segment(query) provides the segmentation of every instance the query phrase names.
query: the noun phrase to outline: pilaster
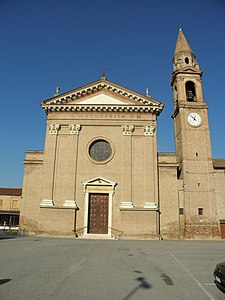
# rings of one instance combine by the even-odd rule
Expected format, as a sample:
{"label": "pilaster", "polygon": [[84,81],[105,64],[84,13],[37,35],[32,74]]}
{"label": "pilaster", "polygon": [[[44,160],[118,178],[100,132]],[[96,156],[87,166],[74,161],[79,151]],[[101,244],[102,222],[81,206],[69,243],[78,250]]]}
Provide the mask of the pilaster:
{"label": "pilaster", "polygon": [[132,125],[123,125],[122,128],[122,134],[123,132],[122,141],[122,146],[123,144],[122,151],[122,180],[123,184],[122,185],[122,194],[121,205],[126,206],[132,207],[133,206],[132,201],[132,137],[134,130],[134,126]]}
{"label": "pilaster", "polygon": [[69,127],[69,143],[68,147],[70,148],[70,154],[68,158],[68,170],[67,175],[68,173],[67,181],[67,185],[65,193],[65,199],[72,199],[76,200],[76,195],[77,175],[77,170],[78,152],[79,136],[81,129],[81,125],[79,124],[70,124]]}
{"label": "pilaster", "polygon": [[44,199],[53,200],[54,178],[55,168],[56,156],[57,144],[58,136],[58,132],[60,129],[60,125],[58,124],[50,124],[48,125],[47,126],[46,136],[45,149],[44,156],[43,177],[43,190],[42,199]]}
{"label": "pilaster", "polygon": [[144,126],[144,167],[143,178],[144,182],[143,186],[144,190],[144,199],[143,207],[147,208],[150,207],[156,207],[157,200],[156,197],[157,196],[155,183],[157,182],[157,151],[155,148],[156,139],[155,136],[156,125],[154,124],[148,126]]}

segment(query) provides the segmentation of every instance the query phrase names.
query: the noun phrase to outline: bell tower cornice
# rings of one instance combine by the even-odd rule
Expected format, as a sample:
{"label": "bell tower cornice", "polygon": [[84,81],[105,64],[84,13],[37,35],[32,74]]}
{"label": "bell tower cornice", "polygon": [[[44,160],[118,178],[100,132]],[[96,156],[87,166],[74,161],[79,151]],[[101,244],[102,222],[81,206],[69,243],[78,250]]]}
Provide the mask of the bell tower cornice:
{"label": "bell tower cornice", "polygon": [[178,80],[182,81],[184,79],[183,75],[186,74],[186,78],[189,75],[193,76],[196,75],[201,78],[203,73],[201,70],[196,70],[195,68],[191,67],[186,67],[182,68],[178,70],[172,72],[171,79],[170,84],[171,82],[171,87],[173,84],[176,77],[177,82]]}
{"label": "bell tower cornice", "polygon": [[190,103],[188,104],[184,101],[185,102],[181,102],[177,103],[177,105],[171,117],[172,117],[173,120],[177,115],[179,113],[180,109],[183,109],[190,110],[190,111],[194,109],[194,110],[197,109],[208,109],[208,105],[207,104],[203,102],[204,103],[193,103],[195,104]]}

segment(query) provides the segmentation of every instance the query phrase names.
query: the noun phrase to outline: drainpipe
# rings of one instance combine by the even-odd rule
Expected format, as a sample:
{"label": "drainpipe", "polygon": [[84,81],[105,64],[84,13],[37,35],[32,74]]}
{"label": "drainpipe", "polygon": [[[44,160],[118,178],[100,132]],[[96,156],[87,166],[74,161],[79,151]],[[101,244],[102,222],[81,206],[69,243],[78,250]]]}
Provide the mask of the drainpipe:
{"label": "drainpipe", "polygon": [[74,215],[74,224],[73,228],[74,226],[73,230],[74,234],[74,238],[79,237],[77,236],[76,227],[77,214],[77,210],[79,210],[79,208],[78,208],[76,203],[75,202]]}

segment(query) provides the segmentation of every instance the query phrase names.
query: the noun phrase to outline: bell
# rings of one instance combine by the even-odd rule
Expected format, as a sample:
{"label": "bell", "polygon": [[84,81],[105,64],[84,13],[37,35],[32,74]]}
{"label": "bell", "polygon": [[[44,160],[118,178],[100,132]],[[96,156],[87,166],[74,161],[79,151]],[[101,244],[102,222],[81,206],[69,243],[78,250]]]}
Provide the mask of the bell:
{"label": "bell", "polygon": [[194,101],[194,96],[192,91],[187,91],[187,101]]}

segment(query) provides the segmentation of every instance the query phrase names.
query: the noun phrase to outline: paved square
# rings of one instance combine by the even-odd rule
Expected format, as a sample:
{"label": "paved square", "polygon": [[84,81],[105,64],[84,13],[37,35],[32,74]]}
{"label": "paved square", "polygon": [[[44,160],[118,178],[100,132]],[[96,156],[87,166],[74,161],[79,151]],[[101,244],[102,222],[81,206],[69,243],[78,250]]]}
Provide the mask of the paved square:
{"label": "paved square", "polygon": [[213,271],[216,263],[225,260],[225,243],[221,241],[168,241],[100,240],[83,240],[33,237],[21,237],[6,239],[0,238],[0,300],[53,299],[76,299],[100,300],[111,299],[116,300],[143,299],[165,299],[169,300],[184,299],[196,299],[200,300],[213,299],[224,299],[225,295],[216,288],[213,281]]}

